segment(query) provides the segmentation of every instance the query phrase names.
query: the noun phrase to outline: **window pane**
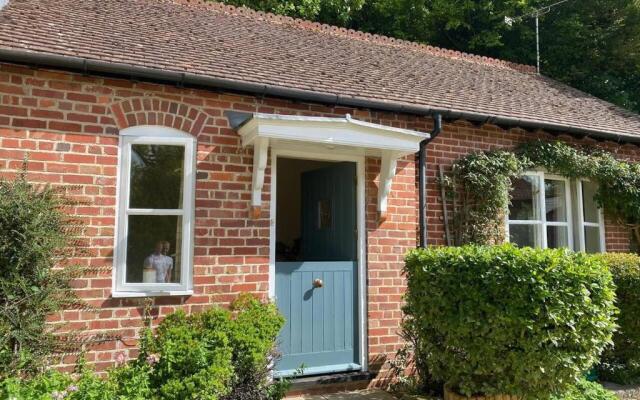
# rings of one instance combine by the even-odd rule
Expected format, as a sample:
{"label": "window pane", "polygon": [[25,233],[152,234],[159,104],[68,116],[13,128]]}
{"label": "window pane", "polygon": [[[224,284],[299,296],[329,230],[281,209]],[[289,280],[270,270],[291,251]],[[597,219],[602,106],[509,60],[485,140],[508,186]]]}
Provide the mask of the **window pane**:
{"label": "window pane", "polygon": [[590,253],[596,253],[605,251],[601,248],[600,237],[600,228],[596,227],[587,226],[584,227],[585,245],[585,252]]}
{"label": "window pane", "polygon": [[539,190],[539,180],[537,176],[525,176],[519,179],[518,179],[513,182],[513,187],[511,191],[511,203],[509,209],[509,220],[539,220],[539,215],[536,207]]}
{"label": "window pane", "polygon": [[130,190],[130,208],[171,209],[182,209],[184,150],[184,146],[166,145],[132,145],[131,153]]}
{"label": "window pane", "polygon": [[126,266],[126,283],[180,283],[180,271],[182,227],[182,216],[150,216],[130,215],[128,219],[128,228]]}
{"label": "window pane", "polygon": [[318,207],[318,220],[317,229],[331,229],[332,225],[332,202],[328,199],[323,199],[318,201],[317,205]]}
{"label": "window pane", "polygon": [[594,199],[595,193],[596,195],[597,185],[591,182],[582,181],[582,186],[583,207],[584,211],[584,222],[599,223],[599,212],[598,207]]}
{"label": "window pane", "polygon": [[521,247],[539,247],[538,233],[539,225],[519,225],[521,224],[513,225],[513,224],[509,226],[509,237],[510,242],[516,244]]}
{"label": "window pane", "polygon": [[565,248],[569,247],[568,234],[568,227],[560,226],[547,226],[547,248]]}
{"label": "window pane", "polygon": [[545,197],[546,219],[547,221],[562,222],[567,222],[567,215],[565,183],[564,181],[556,180],[545,180]]}

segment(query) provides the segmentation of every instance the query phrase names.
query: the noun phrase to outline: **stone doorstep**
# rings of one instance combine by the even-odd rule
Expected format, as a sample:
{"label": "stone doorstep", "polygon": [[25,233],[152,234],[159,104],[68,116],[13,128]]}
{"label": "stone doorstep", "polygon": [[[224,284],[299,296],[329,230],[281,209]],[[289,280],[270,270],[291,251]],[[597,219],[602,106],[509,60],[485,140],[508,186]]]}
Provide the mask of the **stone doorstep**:
{"label": "stone doorstep", "polygon": [[373,376],[371,373],[363,372],[347,372],[327,375],[311,376],[303,377],[292,380],[292,386],[288,393],[288,398],[295,398],[297,396],[326,395],[336,393],[356,392],[359,390],[369,389],[369,385]]}

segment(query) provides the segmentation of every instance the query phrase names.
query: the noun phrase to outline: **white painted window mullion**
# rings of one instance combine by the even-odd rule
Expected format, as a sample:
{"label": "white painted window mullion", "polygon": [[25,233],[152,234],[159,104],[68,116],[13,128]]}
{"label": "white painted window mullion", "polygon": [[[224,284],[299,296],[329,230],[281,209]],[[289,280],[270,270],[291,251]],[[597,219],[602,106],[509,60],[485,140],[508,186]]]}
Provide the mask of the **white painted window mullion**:
{"label": "white painted window mullion", "polygon": [[573,228],[572,224],[573,218],[571,196],[571,183],[569,179],[565,178],[564,180],[565,184],[565,199],[567,231],[568,245],[570,249],[575,250],[574,245]]}
{"label": "white painted window mullion", "polygon": [[541,241],[541,248],[547,248],[547,236],[546,213],[546,205],[545,182],[544,175],[541,173],[537,174],[538,178],[539,190],[538,202],[539,217],[542,222],[540,231]]}
{"label": "white painted window mullion", "polygon": [[579,230],[578,234],[579,242],[579,246],[578,250],[582,252],[586,250],[585,236],[585,232],[584,228],[585,226],[584,213],[583,184],[582,180],[578,180],[576,186],[577,190],[577,202],[578,222],[578,226]]}

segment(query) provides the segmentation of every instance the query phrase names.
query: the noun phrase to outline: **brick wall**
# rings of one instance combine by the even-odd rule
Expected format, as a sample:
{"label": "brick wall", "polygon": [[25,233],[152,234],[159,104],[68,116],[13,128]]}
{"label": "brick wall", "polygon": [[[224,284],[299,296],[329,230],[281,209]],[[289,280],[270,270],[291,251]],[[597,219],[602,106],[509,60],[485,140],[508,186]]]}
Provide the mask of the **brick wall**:
{"label": "brick wall", "polygon": [[[86,335],[106,333],[123,338],[96,345],[87,357],[99,370],[112,365],[117,355],[135,356],[135,338],[141,326],[142,300],[111,298],[116,192],[118,131],[126,127],[145,124],[170,126],[196,135],[198,144],[197,167],[194,278],[194,295],[187,297],[160,297],[153,300],[155,322],[178,307],[192,312],[213,304],[227,304],[238,293],[248,291],[265,296],[268,290],[270,169],[266,171],[263,212],[259,219],[249,218],[252,151],[241,148],[239,137],[223,115],[226,110],[330,116],[351,114],[360,119],[391,126],[428,131],[432,122],[427,118],[294,102],[136,82],[0,64],[0,176],[11,178],[27,154],[30,180],[58,185],[81,185],[73,194],[87,203],[71,211],[86,222],[87,254],[74,260],[95,268],[95,272],[76,283],[79,294],[98,309],[94,312],[69,310],[51,320],[68,323],[69,329],[82,329]],[[377,221],[376,204],[379,159],[368,158],[366,162],[366,209],[368,288],[368,341],[371,364],[377,367],[401,345],[397,333],[401,317],[400,309],[405,280],[401,274],[403,253],[417,244],[417,192],[415,159],[411,156],[399,162],[389,201],[388,218],[382,225]],[[532,137],[552,138],[544,133],[531,133],[516,129],[505,131],[493,126],[475,127],[465,122],[446,123],[442,135],[430,144],[428,156],[428,210],[429,244],[444,244],[440,192],[435,180],[438,164],[447,165],[466,153],[497,147],[511,147]],[[623,251],[629,247],[628,232],[609,222],[607,226],[607,245],[610,250]],[[620,147],[607,143],[602,145],[627,156],[638,157],[637,147]],[[62,362],[66,365],[73,363],[75,357],[69,356]]]}
{"label": "brick wall", "polygon": [[[437,182],[438,169],[441,164],[445,167],[445,171],[449,171],[452,163],[459,158],[471,152],[478,152],[501,148],[513,148],[524,142],[538,139],[547,140],[561,140],[571,144],[582,146],[595,146],[608,150],[623,159],[640,160],[640,148],[634,145],[628,145],[620,146],[612,142],[599,142],[592,139],[577,140],[568,135],[554,136],[541,131],[531,132],[520,129],[514,128],[507,131],[496,126],[486,125],[479,127],[465,121],[458,121],[454,123],[444,124],[443,130],[440,136],[430,143],[428,148],[427,161],[427,210],[427,216],[429,244],[446,245],[440,187]],[[619,252],[629,251],[630,241],[630,231],[605,217],[606,246],[608,251]]]}

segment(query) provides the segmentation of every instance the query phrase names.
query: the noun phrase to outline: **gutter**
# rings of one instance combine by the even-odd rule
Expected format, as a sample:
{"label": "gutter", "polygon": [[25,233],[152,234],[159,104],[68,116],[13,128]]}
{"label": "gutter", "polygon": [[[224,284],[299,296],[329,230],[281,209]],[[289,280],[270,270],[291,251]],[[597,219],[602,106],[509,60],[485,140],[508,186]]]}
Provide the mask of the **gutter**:
{"label": "gutter", "polygon": [[296,89],[273,85],[247,82],[226,78],[214,77],[183,72],[177,72],[132,65],[124,63],[103,61],[75,56],[59,55],[16,49],[0,48],[0,61],[69,70],[76,72],[113,75],[127,79],[136,78],[214,89],[248,93],[260,96],[269,96],[285,98],[301,101],[353,107],[366,108],[390,112],[418,115],[422,116],[427,115],[440,114],[443,118],[454,119],[463,119],[476,122],[508,126],[515,126],[527,129],[540,129],[568,133],[580,137],[590,137],[602,140],[612,140],[620,144],[631,143],[640,143],[640,135],[624,134],[608,131],[568,126],[531,119],[508,117],[441,108],[407,104],[326,93],[322,93],[309,90]]}
{"label": "gutter", "polygon": [[418,154],[419,172],[419,248],[425,248],[427,244],[426,197],[426,161],[427,145],[433,140],[438,137],[442,130],[442,114],[436,114],[433,116],[434,124],[433,130],[430,133],[430,137],[421,141]]}

